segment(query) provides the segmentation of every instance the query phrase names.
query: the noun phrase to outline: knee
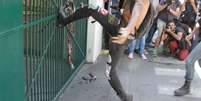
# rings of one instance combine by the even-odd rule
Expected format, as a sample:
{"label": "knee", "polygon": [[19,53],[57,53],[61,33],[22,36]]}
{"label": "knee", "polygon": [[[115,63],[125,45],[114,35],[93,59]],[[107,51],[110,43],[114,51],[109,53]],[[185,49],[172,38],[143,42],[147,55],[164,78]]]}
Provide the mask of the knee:
{"label": "knee", "polygon": [[174,53],[178,47],[178,43],[175,41],[171,41],[170,43],[170,47],[169,47],[172,53],[173,52]]}
{"label": "knee", "polygon": [[190,58],[189,57],[186,61],[186,68],[191,67],[194,63],[192,59]]}
{"label": "knee", "polygon": [[184,60],[186,59],[189,53],[189,50],[187,49],[182,49],[181,51],[180,49],[178,56],[179,60],[183,61]]}

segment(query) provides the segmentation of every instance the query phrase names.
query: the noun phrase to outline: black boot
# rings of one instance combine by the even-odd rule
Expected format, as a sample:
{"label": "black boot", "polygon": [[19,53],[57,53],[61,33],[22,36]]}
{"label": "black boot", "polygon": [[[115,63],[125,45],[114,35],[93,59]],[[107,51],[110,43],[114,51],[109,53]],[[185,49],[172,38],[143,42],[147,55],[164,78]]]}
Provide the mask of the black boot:
{"label": "black boot", "polygon": [[174,95],[177,96],[183,96],[190,93],[190,87],[191,81],[185,81],[184,85],[180,88],[176,90],[175,89]]}
{"label": "black boot", "polygon": [[58,11],[57,17],[56,26],[61,28],[65,26],[64,21],[65,13],[65,11],[64,8],[65,10],[64,6],[61,6]]}
{"label": "black boot", "polygon": [[75,7],[73,2],[71,1],[70,1],[66,3],[62,6],[61,5],[58,11],[56,25],[57,27],[61,27],[61,28],[65,26],[66,26],[67,22],[66,24],[66,20],[68,20],[67,17],[75,12]]}
{"label": "black boot", "polygon": [[123,99],[121,100],[124,101],[133,101],[133,95],[125,95],[127,96]]}

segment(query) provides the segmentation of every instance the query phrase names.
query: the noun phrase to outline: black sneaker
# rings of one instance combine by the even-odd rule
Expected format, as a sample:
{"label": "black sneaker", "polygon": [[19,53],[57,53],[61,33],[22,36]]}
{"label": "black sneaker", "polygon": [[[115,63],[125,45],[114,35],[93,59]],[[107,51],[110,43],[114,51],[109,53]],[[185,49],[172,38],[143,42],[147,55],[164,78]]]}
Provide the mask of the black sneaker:
{"label": "black sneaker", "polygon": [[190,86],[191,82],[189,81],[185,81],[184,85],[180,88],[176,90],[175,89],[174,95],[177,96],[183,96],[190,93]]}
{"label": "black sneaker", "polygon": [[64,9],[66,9],[62,6],[61,6],[58,11],[58,12],[56,20],[56,26],[60,28],[64,27],[65,26],[64,23],[64,15],[65,13]]}

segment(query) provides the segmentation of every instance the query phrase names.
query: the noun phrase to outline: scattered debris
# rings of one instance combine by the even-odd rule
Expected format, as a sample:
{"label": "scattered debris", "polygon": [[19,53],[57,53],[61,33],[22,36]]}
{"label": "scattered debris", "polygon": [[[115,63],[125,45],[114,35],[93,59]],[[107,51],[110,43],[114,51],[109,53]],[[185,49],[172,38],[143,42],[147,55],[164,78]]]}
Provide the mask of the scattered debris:
{"label": "scattered debris", "polygon": [[96,76],[91,73],[90,72],[87,76],[83,76],[80,78],[86,82],[84,83],[91,83],[91,82],[96,80],[98,78]]}
{"label": "scattered debris", "polygon": [[92,78],[89,79],[90,83],[91,81],[95,81],[96,80],[96,76],[91,73],[87,74]]}

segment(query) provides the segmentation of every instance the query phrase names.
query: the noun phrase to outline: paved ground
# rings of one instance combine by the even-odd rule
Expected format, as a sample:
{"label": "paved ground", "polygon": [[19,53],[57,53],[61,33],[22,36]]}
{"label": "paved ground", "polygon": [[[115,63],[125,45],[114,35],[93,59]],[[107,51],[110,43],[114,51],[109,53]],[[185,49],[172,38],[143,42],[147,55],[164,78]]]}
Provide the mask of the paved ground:
{"label": "paved ground", "polygon": [[[121,63],[119,66],[118,71],[123,85],[126,90],[134,95],[134,101],[201,101],[201,81],[198,75],[196,73],[192,86],[192,90],[191,94],[183,97],[174,97],[173,94],[174,90],[179,87],[183,84],[183,78],[185,71],[184,66],[184,62],[179,61],[171,57],[162,57],[156,58],[152,61],[146,61],[142,60],[139,56],[135,56],[135,60],[129,60],[126,56],[121,58]],[[105,66],[105,56],[100,56],[96,64],[86,64],[81,70],[61,97],[60,97],[59,101],[120,101],[107,81],[104,74]],[[89,82],[82,79],[83,77],[87,78],[89,73],[91,73],[97,76],[97,80]]]}

